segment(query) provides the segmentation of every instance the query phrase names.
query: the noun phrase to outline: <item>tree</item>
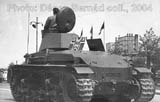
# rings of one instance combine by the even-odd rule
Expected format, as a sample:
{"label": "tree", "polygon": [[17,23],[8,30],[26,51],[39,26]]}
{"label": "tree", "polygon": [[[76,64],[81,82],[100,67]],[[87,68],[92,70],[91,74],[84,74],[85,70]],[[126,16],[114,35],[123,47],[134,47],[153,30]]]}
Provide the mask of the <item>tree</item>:
{"label": "tree", "polygon": [[140,44],[141,42],[140,51],[142,54],[142,51],[147,58],[147,68],[150,68],[151,62],[151,60],[155,52],[155,48],[156,50],[158,48],[158,44],[160,40],[160,37],[156,36],[156,34],[154,34],[154,32],[152,28],[150,28],[148,32],[146,29],[146,32],[143,37],[141,35],[140,38]]}
{"label": "tree", "polygon": [[8,69],[14,65],[16,65],[12,62],[8,65]]}
{"label": "tree", "polygon": [[115,45],[114,49],[108,49],[108,51],[110,54],[114,54],[121,55],[123,52],[121,46],[117,43],[115,43]]}

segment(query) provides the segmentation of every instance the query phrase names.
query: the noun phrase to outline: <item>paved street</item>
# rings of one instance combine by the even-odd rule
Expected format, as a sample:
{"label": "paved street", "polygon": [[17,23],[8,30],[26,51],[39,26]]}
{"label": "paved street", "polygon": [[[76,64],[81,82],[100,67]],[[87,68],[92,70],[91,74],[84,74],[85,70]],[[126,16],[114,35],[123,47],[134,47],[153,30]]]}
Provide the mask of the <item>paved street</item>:
{"label": "paved street", "polygon": [[[11,94],[11,92],[8,84],[4,82],[5,83],[0,83],[0,102],[15,102]],[[156,94],[154,98],[151,102],[160,102],[159,99],[160,101],[160,89],[159,87],[157,91],[156,89]]]}
{"label": "paved street", "polygon": [[8,84],[6,83],[0,83],[0,102],[15,102],[11,94],[11,92]]}

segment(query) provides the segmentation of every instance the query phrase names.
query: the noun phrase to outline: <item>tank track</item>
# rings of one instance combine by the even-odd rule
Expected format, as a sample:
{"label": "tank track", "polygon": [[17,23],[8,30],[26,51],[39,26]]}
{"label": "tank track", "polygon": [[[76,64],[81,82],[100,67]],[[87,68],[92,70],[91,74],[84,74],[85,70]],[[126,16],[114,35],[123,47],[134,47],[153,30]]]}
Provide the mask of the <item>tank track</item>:
{"label": "tank track", "polygon": [[14,87],[11,83],[10,87],[12,94],[12,95],[16,100],[17,101],[20,99],[16,96],[16,92],[14,91]]}
{"label": "tank track", "polygon": [[19,85],[15,85],[13,82],[11,85],[10,83],[10,87],[12,95],[16,101],[17,102],[22,102],[24,98],[23,93],[22,95],[23,92],[21,91],[23,91],[20,87]]}
{"label": "tank track", "polygon": [[[40,89],[38,90],[34,90],[34,94],[32,90],[27,86],[25,85],[28,85],[24,78],[17,80],[12,80],[14,81],[10,84],[10,88],[13,96],[17,102],[32,102],[37,101],[41,102],[40,100],[47,102],[54,102],[54,99],[56,99],[56,102],[90,102],[92,98],[93,94],[94,86],[94,81],[91,79],[87,77],[82,75],[83,76],[77,77],[77,78],[71,75],[65,77],[68,77],[68,80],[67,83],[64,82],[62,82],[62,87],[61,84],[55,84],[51,82],[50,83],[52,76],[45,80],[46,87],[40,87]],[[67,85],[65,85],[68,83],[68,85],[72,84],[70,82],[69,84],[70,80],[73,80],[73,84],[76,84],[73,86],[69,87],[69,90],[66,90],[67,88]],[[70,93],[72,93],[70,94],[75,96],[76,97],[71,97],[67,95]],[[70,88],[74,89],[71,92]],[[63,89],[64,85],[66,87]],[[56,92],[58,94],[55,94],[55,90]],[[64,90],[65,90],[67,91],[65,93]],[[51,87],[47,86],[50,85]],[[52,87],[55,86],[57,87]],[[56,97],[58,98],[53,98]],[[60,81],[62,81],[61,79]],[[41,93],[40,91],[41,89]],[[77,93],[74,93],[75,92]],[[33,96],[34,95],[34,98]]]}
{"label": "tank track", "polygon": [[80,78],[82,79],[77,79],[77,83],[76,81],[78,92],[79,90],[79,95],[82,99],[82,102],[90,102],[92,98],[93,94],[94,87],[95,85],[94,86],[94,81],[90,79]]}
{"label": "tank track", "polygon": [[146,79],[148,78],[142,78],[144,79],[139,79],[140,87],[141,87],[140,94],[137,100],[135,101],[138,102],[149,102],[151,99],[152,101],[152,99],[154,96],[155,92],[155,88],[153,80],[150,78]]}

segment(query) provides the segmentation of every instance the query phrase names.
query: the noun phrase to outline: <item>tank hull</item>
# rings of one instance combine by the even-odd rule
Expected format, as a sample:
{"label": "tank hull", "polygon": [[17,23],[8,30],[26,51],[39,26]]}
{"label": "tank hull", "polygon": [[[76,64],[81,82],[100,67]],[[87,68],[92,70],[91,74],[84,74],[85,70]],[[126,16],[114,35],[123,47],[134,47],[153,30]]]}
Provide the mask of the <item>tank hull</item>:
{"label": "tank hull", "polygon": [[[96,102],[100,100],[107,100],[110,102],[119,102],[120,99],[123,102],[129,102],[133,100],[141,102],[149,102],[153,97],[155,93],[155,88],[154,83],[149,75],[148,71],[144,72],[143,70],[137,68],[137,74],[133,75],[131,67],[126,67],[124,63],[122,67],[117,67],[116,60],[114,63],[116,64],[109,67],[107,65],[112,62],[106,62],[106,68],[99,61],[95,62],[95,58],[100,55],[101,56],[100,52],[95,54],[87,52],[67,51],[59,51],[55,52],[49,52],[47,57],[42,57],[42,52],[40,58],[34,58],[40,55],[39,53],[32,54],[32,59],[30,56],[27,60],[28,63],[20,65],[14,65],[11,67],[9,72],[10,76],[10,80],[11,90],[14,97],[17,102],[25,102],[23,101],[29,102],[36,101],[41,102],[45,101],[46,102],[54,102],[55,99],[58,102]],[[93,54],[91,61],[85,58],[90,56],[90,54]],[[105,55],[104,59],[108,58],[107,54],[102,53],[102,55]],[[114,56],[109,56],[110,59],[118,58]]]}

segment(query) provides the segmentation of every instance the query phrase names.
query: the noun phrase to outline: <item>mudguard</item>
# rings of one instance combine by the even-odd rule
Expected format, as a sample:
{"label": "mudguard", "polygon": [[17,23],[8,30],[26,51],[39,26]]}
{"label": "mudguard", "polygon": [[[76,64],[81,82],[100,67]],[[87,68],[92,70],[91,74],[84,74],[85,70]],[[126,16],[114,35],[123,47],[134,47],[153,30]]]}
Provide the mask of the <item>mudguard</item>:
{"label": "mudguard", "polygon": [[75,71],[79,74],[94,74],[93,70],[88,67],[74,67]]}
{"label": "mudguard", "polygon": [[137,72],[142,73],[148,73],[152,74],[151,70],[144,67],[136,67],[134,68]]}

